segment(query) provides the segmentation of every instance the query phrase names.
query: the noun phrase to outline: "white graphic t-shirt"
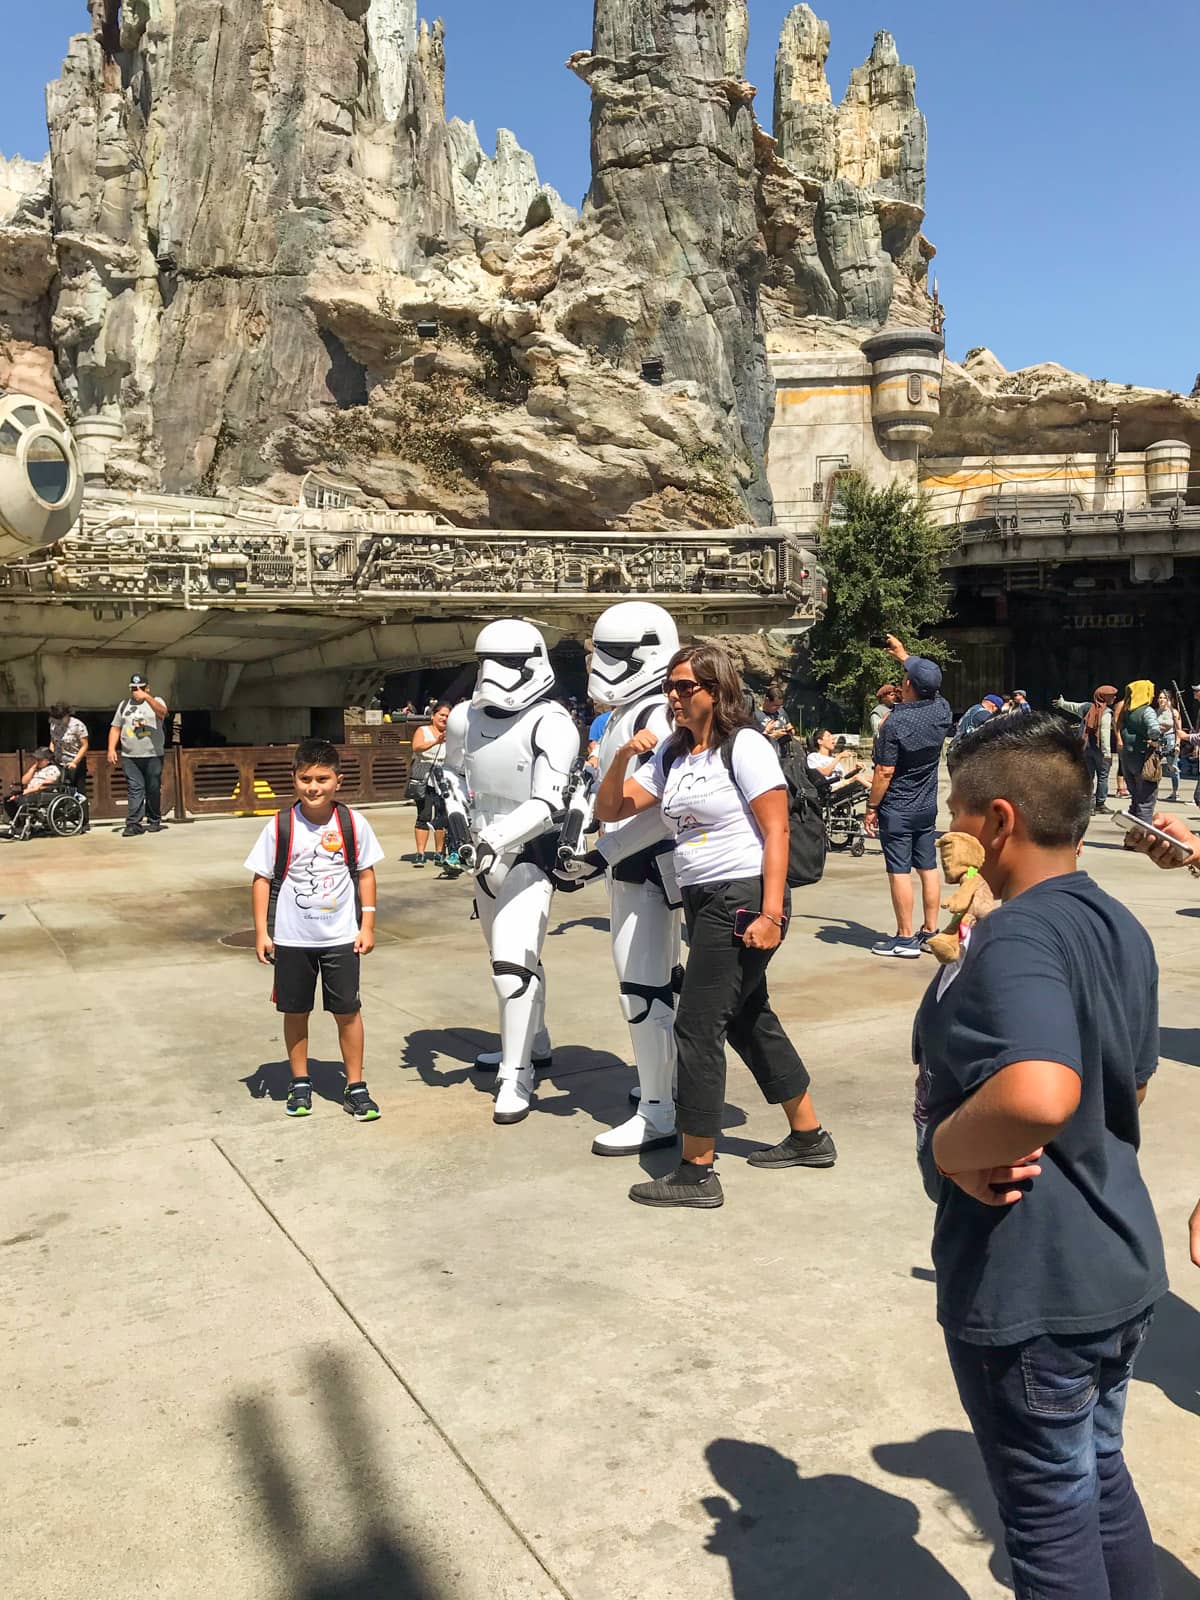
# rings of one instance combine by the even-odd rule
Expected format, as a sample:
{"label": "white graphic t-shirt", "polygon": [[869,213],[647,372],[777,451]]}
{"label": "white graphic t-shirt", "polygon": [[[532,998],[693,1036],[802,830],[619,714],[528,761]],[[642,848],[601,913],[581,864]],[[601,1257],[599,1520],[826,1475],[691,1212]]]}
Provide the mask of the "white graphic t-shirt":
{"label": "white graphic t-shirt", "polygon": [[633,780],[661,801],[662,813],[675,831],[674,863],[681,887],[761,876],[763,840],[748,804],[766,792],[785,787],[778,757],[770,742],[755,729],[739,730],[731,750],[735,784],[717,748],[677,758],[664,780],[662,761],[666,742],[659,746],[654,759],[635,772]]}
{"label": "white graphic t-shirt", "polygon": [[[359,932],[354,886],[347,864],[336,813],[322,826],[307,821],[299,805],[293,807],[293,828],[290,861],[276,907],[274,943],[285,946],[326,947],[353,944]],[[246,869],[269,880],[274,875],[277,837],[275,818],[269,820],[244,864]],[[370,823],[358,811],[350,809],[357,842],[359,872],[373,866],[384,856]]]}

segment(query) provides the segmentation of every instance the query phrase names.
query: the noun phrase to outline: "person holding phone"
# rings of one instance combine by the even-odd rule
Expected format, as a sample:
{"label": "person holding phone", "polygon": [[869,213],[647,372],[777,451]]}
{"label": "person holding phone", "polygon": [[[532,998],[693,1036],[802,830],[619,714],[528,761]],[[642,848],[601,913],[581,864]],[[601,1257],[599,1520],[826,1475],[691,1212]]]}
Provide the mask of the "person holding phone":
{"label": "person holding phone", "polygon": [[152,692],[145,677],[136,673],[131,676],[129,694],[115,709],[108,736],[107,760],[111,767],[121,766],[127,779],[128,801],[123,838],[162,831],[161,788],[164,753],[164,723],[169,711],[166,701]]}
{"label": "person holding phone", "polygon": [[[689,938],[689,957],[676,1014],[675,1033],[678,1053],[677,1126],[683,1136],[682,1160],[675,1173],[631,1187],[630,1198],[641,1205],[714,1209],[724,1202],[714,1163],[725,1098],[727,1039],[749,1067],[768,1103],[781,1105],[790,1129],[780,1144],[753,1153],[750,1164],[762,1167],[833,1167],[838,1152],[819,1122],[809,1090],[810,1075],[770,1005],[766,971],[786,932],[790,906],[786,881],[789,846],[788,792],[773,747],[749,722],[738,676],[727,652],[712,644],[680,649],[668,663],[666,689],[676,731],[662,743],[650,728],[635,734],[612,761],[597,792],[595,815],[602,823],[618,823],[658,805],[675,833],[674,860]],[[625,776],[631,760],[654,753],[630,777]]]}

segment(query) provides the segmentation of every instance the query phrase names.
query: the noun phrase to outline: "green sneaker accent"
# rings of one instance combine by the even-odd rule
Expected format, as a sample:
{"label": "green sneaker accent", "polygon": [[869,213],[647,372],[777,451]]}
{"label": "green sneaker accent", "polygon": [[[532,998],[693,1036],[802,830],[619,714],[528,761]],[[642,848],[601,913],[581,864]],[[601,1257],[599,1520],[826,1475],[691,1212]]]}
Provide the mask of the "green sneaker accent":
{"label": "green sneaker accent", "polygon": [[380,1117],[379,1107],[370,1097],[364,1084],[358,1084],[345,1091],[343,1101],[343,1109],[357,1120],[367,1121],[376,1120]]}
{"label": "green sneaker accent", "polygon": [[285,1109],[288,1116],[307,1116],[311,1114],[312,1108],[312,1087],[310,1081],[298,1085],[294,1083],[290,1091]]}

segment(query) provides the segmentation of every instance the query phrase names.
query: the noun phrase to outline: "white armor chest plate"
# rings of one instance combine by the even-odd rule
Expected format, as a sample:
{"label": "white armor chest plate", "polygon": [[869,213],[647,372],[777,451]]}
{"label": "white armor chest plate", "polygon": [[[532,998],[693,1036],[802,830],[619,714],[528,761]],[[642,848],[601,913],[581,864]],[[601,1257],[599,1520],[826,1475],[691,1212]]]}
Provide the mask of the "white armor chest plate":
{"label": "white armor chest plate", "polygon": [[[598,751],[598,769],[601,780],[608,771],[621,747],[633,738],[639,724],[658,734],[660,743],[667,738],[673,729],[665,695],[654,695],[642,699],[629,706],[614,710],[602,736]],[[629,761],[625,774],[626,779],[636,771],[639,759]],[[615,832],[627,823],[605,824],[605,832]]]}
{"label": "white armor chest plate", "polygon": [[499,817],[505,816],[532,797],[535,759],[534,733],[547,708],[543,703],[511,716],[492,716],[486,711],[472,706],[468,713],[464,755],[466,780],[473,797],[473,813],[477,826],[486,826]]}

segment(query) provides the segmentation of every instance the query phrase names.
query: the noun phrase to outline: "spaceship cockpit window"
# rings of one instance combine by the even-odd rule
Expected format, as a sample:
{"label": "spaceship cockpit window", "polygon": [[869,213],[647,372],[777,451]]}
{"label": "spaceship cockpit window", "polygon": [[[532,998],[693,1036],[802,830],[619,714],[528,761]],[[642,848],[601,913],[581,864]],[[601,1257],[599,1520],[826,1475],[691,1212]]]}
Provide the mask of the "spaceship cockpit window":
{"label": "spaceship cockpit window", "polygon": [[52,505],[60,504],[66,497],[71,485],[71,469],[69,461],[61,445],[47,433],[36,435],[30,442],[26,456],[26,471],[34,491],[43,502]]}

